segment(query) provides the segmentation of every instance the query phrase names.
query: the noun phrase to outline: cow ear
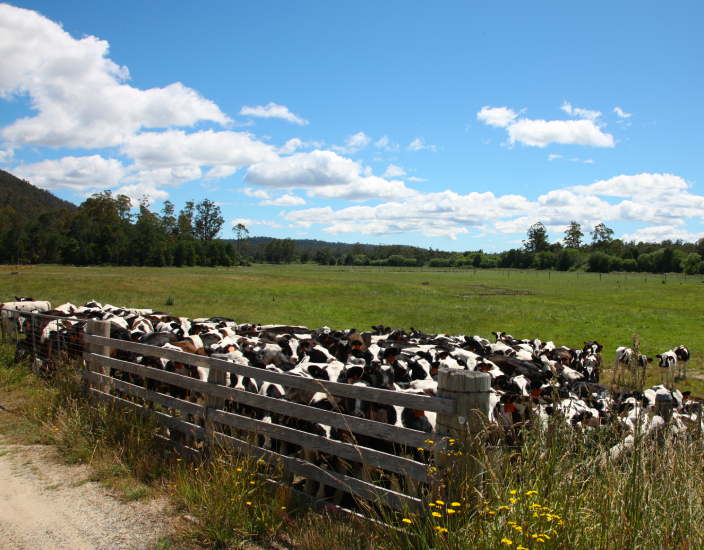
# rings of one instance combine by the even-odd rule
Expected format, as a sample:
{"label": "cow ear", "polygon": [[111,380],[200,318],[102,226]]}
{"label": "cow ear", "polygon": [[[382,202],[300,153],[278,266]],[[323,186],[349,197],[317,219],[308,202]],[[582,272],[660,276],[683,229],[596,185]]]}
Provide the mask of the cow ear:
{"label": "cow ear", "polygon": [[662,358],[662,355],[656,355],[656,358]]}

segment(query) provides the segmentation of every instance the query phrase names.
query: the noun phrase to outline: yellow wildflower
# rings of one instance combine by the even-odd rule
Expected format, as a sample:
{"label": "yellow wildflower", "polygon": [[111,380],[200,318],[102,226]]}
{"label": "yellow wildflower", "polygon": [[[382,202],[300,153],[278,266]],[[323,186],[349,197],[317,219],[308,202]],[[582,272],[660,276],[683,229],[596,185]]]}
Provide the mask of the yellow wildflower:
{"label": "yellow wildflower", "polygon": [[449,514],[454,514],[457,512],[453,509],[448,509],[447,512]]}
{"label": "yellow wildflower", "polygon": [[518,501],[514,498],[511,498],[509,499],[512,504],[514,504]]}
{"label": "yellow wildflower", "polygon": [[402,521],[405,523],[412,524],[412,521],[410,519],[406,518],[405,517]]}
{"label": "yellow wildflower", "polygon": [[498,511],[505,510],[509,510],[511,509],[507,506],[500,506],[498,509]]}
{"label": "yellow wildflower", "polygon": [[544,534],[540,535],[546,539],[550,540],[550,537],[546,534]]}
{"label": "yellow wildflower", "polygon": [[442,515],[441,514],[437,512],[433,512],[432,515],[432,516],[437,517],[442,517]]}
{"label": "yellow wildflower", "polygon": [[504,538],[501,541],[502,544],[509,545],[509,546],[512,545],[512,541],[508,539]]}
{"label": "yellow wildflower", "polygon": [[444,501],[438,500],[437,499],[436,504],[437,504],[441,506],[444,506],[445,505]]}
{"label": "yellow wildflower", "polygon": [[523,527],[516,525],[514,525],[511,527],[517,531],[522,532]]}
{"label": "yellow wildflower", "polygon": [[510,493],[512,495],[516,495],[517,493],[517,491],[515,490],[511,490]]}
{"label": "yellow wildflower", "polygon": [[453,507],[459,507],[462,505],[458,502],[452,502],[451,505]]}
{"label": "yellow wildflower", "polygon": [[429,507],[435,507],[435,504],[431,502],[430,504],[429,502]]}
{"label": "yellow wildflower", "polygon": [[533,490],[526,492],[525,495],[528,496],[534,495],[538,494],[538,492],[534,490]]}
{"label": "yellow wildflower", "polygon": [[246,505],[251,506],[251,502],[246,502]]}

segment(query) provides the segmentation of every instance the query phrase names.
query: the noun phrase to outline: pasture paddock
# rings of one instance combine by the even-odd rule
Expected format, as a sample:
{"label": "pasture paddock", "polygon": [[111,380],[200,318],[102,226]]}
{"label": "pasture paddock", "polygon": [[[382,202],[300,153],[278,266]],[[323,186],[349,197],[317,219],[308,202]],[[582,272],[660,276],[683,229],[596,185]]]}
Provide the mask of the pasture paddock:
{"label": "pasture paddock", "polygon": [[[651,357],[684,343],[692,351],[687,381],[677,382],[677,388],[704,396],[704,339],[699,322],[704,305],[704,286],[699,277],[669,274],[665,278],[651,274],[598,274],[516,270],[430,269],[426,268],[324,267],[313,265],[255,265],[251,267],[229,268],[201,268],[75,267],[41,265],[17,278],[0,272],[0,301],[25,294],[57,304],[68,301],[80,305],[92,299],[107,303],[159,309],[190,318],[216,316],[232,317],[238,322],[276,323],[367,330],[375,324],[457,334],[478,334],[488,338],[497,329],[519,338],[537,338],[581,349],[584,340],[598,340],[604,347],[605,367],[611,367],[617,346],[631,346],[633,333],[640,335],[641,352]],[[647,384],[660,384],[656,369],[650,368]],[[165,306],[168,296],[174,296],[174,305]],[[602,374],[610,381],[611,369]]]}

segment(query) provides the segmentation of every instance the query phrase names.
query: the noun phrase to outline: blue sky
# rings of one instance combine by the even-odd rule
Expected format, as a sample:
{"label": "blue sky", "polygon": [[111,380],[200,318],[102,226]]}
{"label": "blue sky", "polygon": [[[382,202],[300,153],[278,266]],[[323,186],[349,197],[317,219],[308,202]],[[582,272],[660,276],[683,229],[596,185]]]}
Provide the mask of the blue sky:
{"label": "blue sky", "polygon": [[519,245],[530,225],[540,220],[557,240],[572,219],[582,224],[584,233],[602,221],[620,237],[659,241],[666,238],[694,240],[704,237],[704,192],[700,148],[702,69],[702,3],[598,2],[469,3],[465,2],[243,3],[129,2],[118,3],[29,1],[0,5],[0,167],[77,203],[98,190],[109,189],[137,198],[148,193],[157,211],[167,198],[180,209],[186,200],[209,198],[220,204],[228,225],[242,220],[254,235],[377,243],[399,243],[446,249],[499,251]]}

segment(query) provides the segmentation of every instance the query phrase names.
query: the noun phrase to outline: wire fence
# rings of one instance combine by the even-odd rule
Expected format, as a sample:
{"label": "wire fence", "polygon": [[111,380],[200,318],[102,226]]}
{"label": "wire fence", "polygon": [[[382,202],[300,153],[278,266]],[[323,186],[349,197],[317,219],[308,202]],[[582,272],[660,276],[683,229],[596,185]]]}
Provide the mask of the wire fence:
{"label": "wire fence", "polygon": [[36,375],[46,374],[54,369],[60,362],[74,360],[82,356],[84,349],[84,328],[87,320],[76,319],[74,315],[51,315],[29,312],[18,311],[11,309],[0,309],[2,339],[16,346],[15,359],[19,361],[29,358]]}

